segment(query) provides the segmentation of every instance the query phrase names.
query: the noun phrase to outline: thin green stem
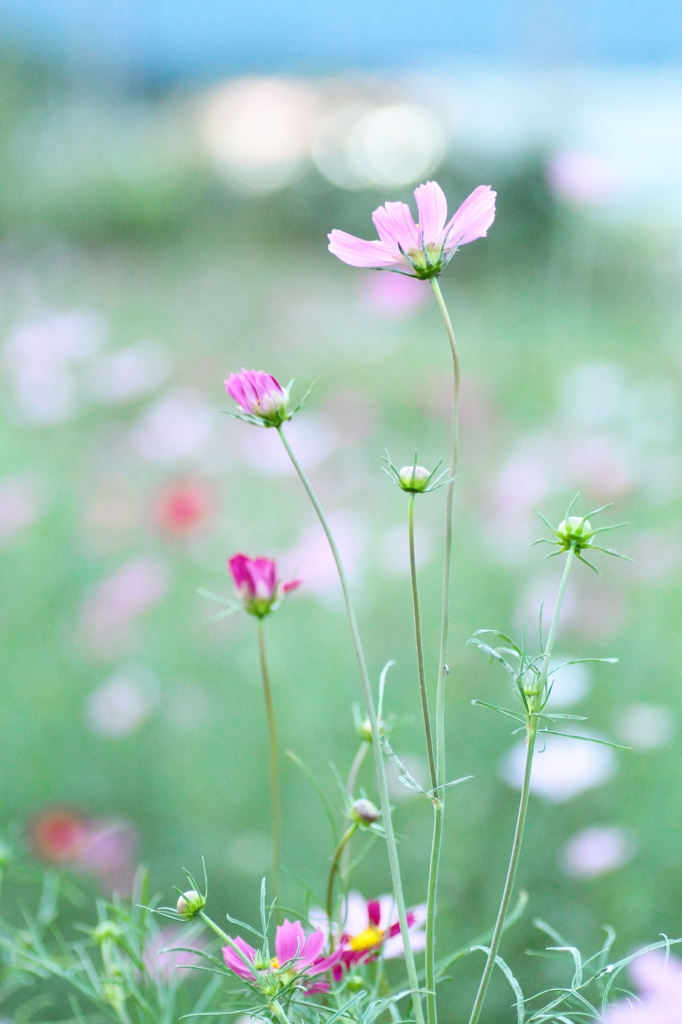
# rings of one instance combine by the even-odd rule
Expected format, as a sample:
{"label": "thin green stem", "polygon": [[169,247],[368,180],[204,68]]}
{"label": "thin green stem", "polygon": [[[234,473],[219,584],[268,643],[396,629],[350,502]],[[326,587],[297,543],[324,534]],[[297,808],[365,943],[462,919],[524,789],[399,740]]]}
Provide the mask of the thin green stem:
{"label": "thin green stem", "polygon": [[409,495],[408,510],[408,527],[411,585],[413,602],[415,637],[417,655],[418,677],[430,778],[430,789],[435,790],[438,784],[435,761],[425,675],[421,622],[416,567],[414,527],[414,509],[415,495],[412,491]]}
{"label": "thin green stem", "polygon": [[246,955],[242,949],[238,946],[234,939],[222,930],[204,911],[200,911],[198,915],[205,924],[228,946],[234,951],[247,968],[256,981],[258,978],[258,972],[253,963]]}
{"label": "thin green stem", "polygon": [[520,856],[529,801],[531,776],[539,722],[536,700],[542,699],[547,680],[547,676],[570,570],[574,556],[574,547],[568,551],[547,641],[543,653],[543,664],[537,694],[527,712],[525,766],[518,813],[509,864],[502,896],[485,966],[470,1018],[469,1024],[477,1024],[494,969],[507,914],[512,896],[517,868]]}
{"label": "thin green stem", "polygon": [[258,618],[258,635],[260,666],[261,670],[269,740],[270,766],[270,784],[272,815],[272,858],[271,881],[273,897],[276,901],[276,911],[279,918],[281,831],[281,817],[277,736],[271,688],[267,662],[263,618]]}
{"label": "thin green stem", "polygon": [[[460,369],[456,339],[448,311],[437,280],[434,276],[431,281],[436,300],[444,322],[451,350],[453,374],[453,397],[451,419],[451,444],[448,482],[446,488],[446,513],[443,568],[441,625],[437,680],[435,720],[436,742],[436,764],[437,786],[445,786],[446,773],[445,754],[445,683],[448,672],[447,661],[449,630],[454,488],[459,456],[459,425]],[[435,923],[438,879],[443,832],[444,794],[443,790],[439,793],[440,807],[434,803],[434,821],[428,885],[427,910],[427,950],[425,964],[426,972],[427,1006],[428,1024],[436,1024],[437,1010],[435,987]]]}
{"label": "thin green stem", "polygon": [[268,1003],[268,1007],[273,1014],[281,1024],[290,1024],[289,1020],[283,1008],[277,999],[274,999]]}
{"label": "thin green stem", "polygon": [[[352,763],[346,783],[346,793],[352,802],[359,772],[371,744],[363,740],[360,745]],[[343,887],[347,890],[349,879],[349,868],[350,862],[349,855],[350,851],[347,845],[342,854],[340,870]]]}
{"label": "thin green stem", "polygon": [[326,912],[329,929],[329,952],[332,953],[334,948],[333,924],[334,908],[334,883],[336,874],[339,868],[342,855],[352,837],[357,830],[358,826],[356,822],[352,822],[341,838],[335,851],[329,873],[326,891]]}
{"label": "thin green stem", "polygon": [[378,721],[370,683],[353,604],[345,571],[334,537],[324,511],[308,478],[290,446],[281,425],[278,430],[283,444],[313,505],[326,536],[335,561],[343,593],[352,640],[356,656],[367,714],[370,723],[377,781],[379,793],[394,895],[404,944],[406,966],[415,1014],[415,1024],[424,1024],[417,973],[409,935],[397,846],[394,832]]}

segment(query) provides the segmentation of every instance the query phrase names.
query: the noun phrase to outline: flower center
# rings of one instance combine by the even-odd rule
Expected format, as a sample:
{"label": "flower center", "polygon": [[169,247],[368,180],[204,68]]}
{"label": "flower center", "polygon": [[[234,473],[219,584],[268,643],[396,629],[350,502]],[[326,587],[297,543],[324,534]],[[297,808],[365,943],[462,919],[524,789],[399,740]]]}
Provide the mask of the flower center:
{"label": "flower center", "polygon": [[279,961],[277,957],[275,957],[271,959],[271,967],[278,971],[279,968]]}
{"label": "flower center", "polygon": [[352,951],[362,951],[373,948],[381,943],[384,935],[384,931],[374,926],[370,926],[365,930],[350,938],[349,944]]}

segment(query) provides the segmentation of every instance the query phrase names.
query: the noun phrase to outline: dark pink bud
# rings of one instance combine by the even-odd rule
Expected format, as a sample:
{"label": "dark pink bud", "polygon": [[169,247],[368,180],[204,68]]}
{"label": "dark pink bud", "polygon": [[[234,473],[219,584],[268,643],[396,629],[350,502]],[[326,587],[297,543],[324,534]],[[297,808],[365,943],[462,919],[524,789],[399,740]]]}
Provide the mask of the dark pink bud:
{"label": "dark pink bud", "polygon": [[262,371],[248,371],[243,369],[238,373],[233,374],[224,382],[227,392],[247,415],[257,417],[264,425],[276,427],[291,417],[288,407],[289,397],[287,390],[283,389],[275,377]]}

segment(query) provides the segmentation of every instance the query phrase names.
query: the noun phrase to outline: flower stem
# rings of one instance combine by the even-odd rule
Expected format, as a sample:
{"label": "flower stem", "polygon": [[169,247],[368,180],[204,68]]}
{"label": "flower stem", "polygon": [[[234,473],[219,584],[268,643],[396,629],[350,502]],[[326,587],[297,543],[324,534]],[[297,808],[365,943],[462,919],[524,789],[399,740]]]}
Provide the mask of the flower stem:
{"label": "flower stem", "polygon": [[267,1004],[269,1009],[281,1024],[289,1024],[288,1018],[283,1008],[277,999],[275,999]]}
{"label": "flower stem", "polygon": [[397,847],[392,821],[390,804],[378,721],[369,678],[346,573],[332,532],[324,511],[308,478],[290,446],[281,425],[278,431],[283,444],[315,509],[330,546],[336,565],[343,593],[352,640],[356,655],[367,714],[370,724],[378,787],[394,894],[404,946],[406,966],[415,1015],[415,1024],[424,1024],[424,1020],[414,956],[410,942]]}
{"label": "flower stem", "polygon": [[281,815],[279,785],[278,749],[275,719],[269,674],[267,664],[263,618],[258,618],[258,635],[260,666],[262,677],[269,740],[270,758],[270,783],[272,814],[272,859],[271,880],[273,896],[276,901],[276,911],[279,918],[280,872],[281,832]]}
{"label": "flower stem", "polygon": [[[526,753],[524,774],[516,825],[508,869],[500,905],[485,966],[470,1018],[469,1024],[477,1024],[494,969],[507,914],[512,895],[521,849],[529,802],[531,774],[537,736],[539,719],[534,702],[527,713],[526,734]],[[546,686],[549,664],[552,654],[562,606],[574,553],[573,545],[568,552],[547,641],[543,653],[543,663],[538,688],[538,692],[541,699]]]}
{"label": "flower stem", "polygon": [[367,741],[363,740],[360,745],[351,766],[346,785],[346,790],[350,799],[352,800],[359,772],[365,758],[370,745]]}
{"label": "flower stem", "polygon": [[[436,741],[436,764],[437,786],[445,786],[445,682],[448,671],[447,656],[449,629],[454,487],[459,455],[459,424],[460,368],[456,340],[449,314],[436,277],[431,282],[435,297],[444,322],[451,350],[453,373],[453,397],[451,419],[451,444],[449,474],[446,490],[446,513],[443,568],[441,626],[437,681],[435,721]],[[435,987],[435,924],[437,891],[443,828],[443,809],[444,790],[439,795],[440,807],[434,801],[434,821],[428,885],[427,910],[427,949],[425,963],[425,972],[428,1024],[436,1024],[437,1014]]]}
{"label": "flower stem", "polygon": [[409,494],[408,511],[408,526],[411,584],[414,613],[415,640],[417,653],[418,675],[426,745],[429,768],[431,789],[435,790],[438,784],[436,770],[425,676],[422,635],[416,567],[414,527],[414,507],[415,495],[413,491]]}
{"label": "flower stem", "polygon": [[339,867],[342,855],[354,833],[358,827],[356,822],[352,822],[341,838],[338,844],[333,857],[328,878],[326,893],[326,912],[329,929],[329,949],[330,955],[333,951],[334,945],[333,927],[334,896],[334,880]]}

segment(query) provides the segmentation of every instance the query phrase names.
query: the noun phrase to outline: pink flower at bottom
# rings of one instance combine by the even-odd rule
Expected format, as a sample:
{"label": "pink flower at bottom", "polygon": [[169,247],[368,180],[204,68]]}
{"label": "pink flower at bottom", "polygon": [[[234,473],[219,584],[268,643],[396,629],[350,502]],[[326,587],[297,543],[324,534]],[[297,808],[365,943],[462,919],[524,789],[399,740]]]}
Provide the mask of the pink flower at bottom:
{"label": "pink flower at bottom", "polygon": [[434,278],[443,270],[458,247],[485,236],[494,219],[496,194],[489,186],[479,185],[463,203],[447,224],[447,200],[440,186],[433,181],[418,186],[414,193],[420,221],[415,224],[409,207],[401,202],[388,202],[374,211],[372,218],[380,240],[367,241],[336,229],[329,234],[329,251],[344,262],[356,267],[383,269],[400,269],[422,279]]}
{"label": "pink flower at bottom", "polygon": [[641,954],[630,963],[629,971],[639,990],[639,998],[625,998],[612,1005],[607,1011],[604,1017],[604,1024],[679,1024],[682,1019],[682,960],[671,955],[667,957],[665,949],[654,949]]}
{"label": "pink flower at bottom", "polygon": [[[298,978],[306,979],[317,977],[332,968],[341,959],[341,950],[329,957],[320,956],[326,940],[323,930],[319,929],[306,937],[300,922],[292,922],[286,920],[276,929],[275,956],[268,965],[257,951],[240,937],[233,940],[253,967],[253,971],[230,946],[223,947],[222,951],[226,966],[242,979],[256,985],[262,976],[277,980],[282,988]],[[309,984],[305,979],[303,983],[306,994],[329,989],[328,983],[322,981]]]}

